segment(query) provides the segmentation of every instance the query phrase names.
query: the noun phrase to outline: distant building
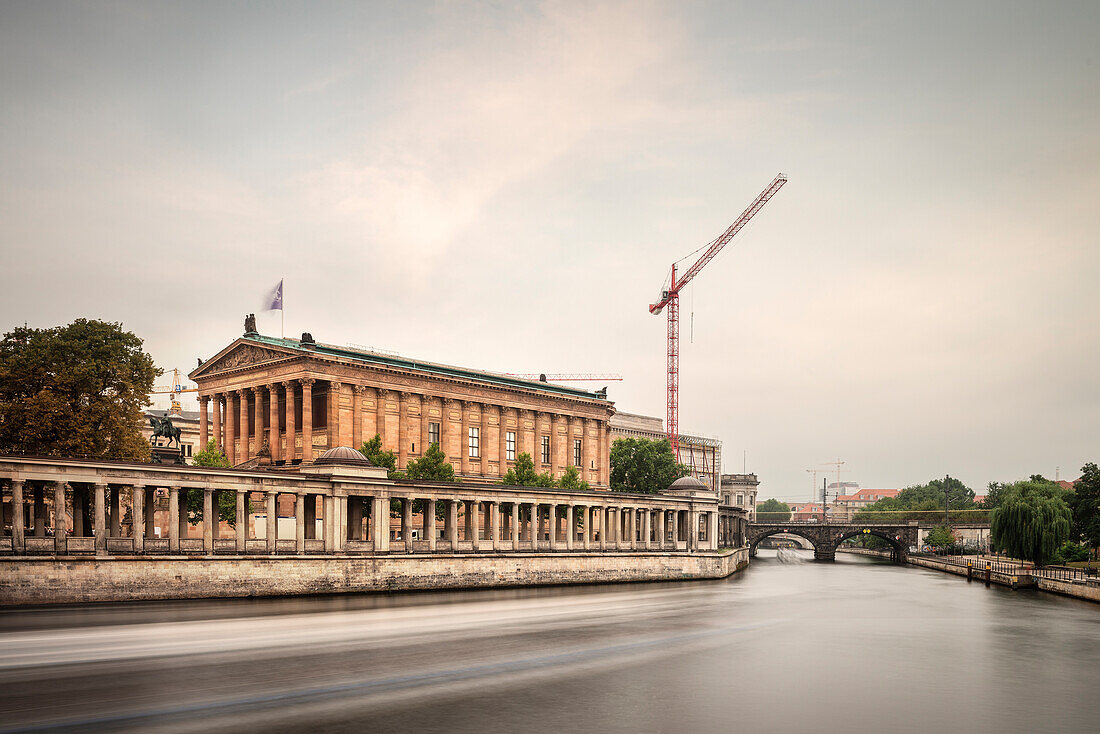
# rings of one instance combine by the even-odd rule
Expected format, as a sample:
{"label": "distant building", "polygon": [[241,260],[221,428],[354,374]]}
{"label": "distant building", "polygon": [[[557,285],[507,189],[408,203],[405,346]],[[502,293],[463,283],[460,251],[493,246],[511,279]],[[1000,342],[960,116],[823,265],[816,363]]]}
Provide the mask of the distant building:
{"label": "distant building", "polygon": [[821,522],[823,519],[823,507],[821,503],[811,502],[797,502],[790,504],[791,512],[791,520],[797,522]]}
{"label": "distant building", "polygon": [[759,481],[755,474],[722,474],[720,482],[720,504],[734,506],[747,511],[749,522],[756,522],[756,500]]}
{"label": "distant building", "polygon": [[[706,484],[715,494],[719,493],[721,477],[721,441],[716,438],[684,434],[678,436],[680,451],[680,462],[690,468],[692,476]],[[622,412],[617,412],[610,417],[611,440],[634,437],[655,440],[667,438],[664,422],[662,418]]]}
{"label": "distant building", "polygon": [[861,489],[851,494],[838,496],[830,506],[830,518],[837,520],[850,521],[859,510],[882,499],[896,497],[900,490],[894,489]]}

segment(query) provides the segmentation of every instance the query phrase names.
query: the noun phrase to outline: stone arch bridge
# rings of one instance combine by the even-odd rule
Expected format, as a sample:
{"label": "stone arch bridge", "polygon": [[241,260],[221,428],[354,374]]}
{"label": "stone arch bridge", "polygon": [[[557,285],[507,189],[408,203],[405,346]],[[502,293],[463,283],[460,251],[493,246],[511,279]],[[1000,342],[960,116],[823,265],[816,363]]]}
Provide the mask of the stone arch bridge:
{"label": "stone arch bridge", "polygon": [[895,563],[906,563],[908,547],[918,545],[918,523],[894,524],[861,524],[784,522],[780,523],[753,523],[748,525],[746,541],[750,548],[750,556],[756,556],[758,544],[764,539],[773,535],[784,533],[801,537],[813,544],[815,560],[834,561],[836,550],[840,543],[849,538],[870,535],[883,539],[892,547]]}

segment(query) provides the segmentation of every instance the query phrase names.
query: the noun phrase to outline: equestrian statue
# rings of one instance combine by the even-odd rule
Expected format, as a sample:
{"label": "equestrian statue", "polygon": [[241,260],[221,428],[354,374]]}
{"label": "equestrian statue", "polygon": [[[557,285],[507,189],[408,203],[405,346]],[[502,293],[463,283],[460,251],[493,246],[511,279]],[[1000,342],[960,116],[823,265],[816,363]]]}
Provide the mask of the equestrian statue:
{"label": "equestrian statue", "polygon": [[173,439],[178,447],[181,447],[180,441],[181,433],[181,429],[173,425],[172,421],[166,414],[164,418],[159,418],[155,416],[150,416],[149,421],[153,431],[153,439],[160,437],[164,437],[168,439],[168,446],[170,447]]}

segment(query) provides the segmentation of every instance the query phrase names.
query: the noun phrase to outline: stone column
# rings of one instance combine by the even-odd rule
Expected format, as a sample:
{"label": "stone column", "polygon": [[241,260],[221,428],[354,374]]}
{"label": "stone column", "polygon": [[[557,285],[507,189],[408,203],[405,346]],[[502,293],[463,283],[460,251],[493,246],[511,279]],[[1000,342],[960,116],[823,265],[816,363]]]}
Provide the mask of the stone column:
{"label": "stone column", "polygon": [[302,463],[311,463],[313,459],[312,438],[312,386],[314,382],[313,378],[304,378],[300,380],[303,395],[302,400]]}
{"label": "stone column", "polygon": [[587,551],[591,549],[593,536],[592,531],[595,514],[593,506],[585,506],[583,509],[583,520],[584,526],[582,536],[582,544],[583,550]]}
{"label": "stone column", "polygon": [[504,406],[495,406],[498,418],[498,440],[497,450],[498,454],[497,461],[497,475],[502,477],[507,472],[507,432],[508,432],[506,411]]}
{"label": "stone column", "polygon": [[279,427],[278,394],[278,385],[274,383],[267,384],[269,406],[268,407],[268,424],[267,439],[271,453],[271,458],[273,464],[282,458],[281,445]]}
{"label": "stone column", "polygon": [[499,552],[501,545],[501,522],[500,503],[495,501],[490,504],[490,532],[493,552]]}
{"label": "stone column", "polygon": [[574,507],[571,503],[566,506],[566,516],[565,520],[566,534],[565,542],[566,550],[570,551],[574,549],[575,534],[575,516]]}
{"label": "stone column", "polygon": [[[180,509],[179,502],[179,487],[172,485],[169,489],[169,513],[168,530],[169,552],[173,554],[179,553],[180,549],[179,520]],[[103,510],[105,489],[104,485],[96,485],[95,512],[96,534],[96,545],[98,550],[103,531],[104,523]],[[105,538],[103,547],[105,548]]]}
{"label": "stone column", "polygon": [[372,504],[371,521],[373,528],[373,547],[375,552],[389,552],[390,518],[389,498],[374,496]]}
{"label": "stone column", "polygon": [[451,552],[456,552],[458,547],[457,528],[458,500],[444,500],[447,504],[445,519],[445,536]]}
{"label": "stone column", "polygon": [[436,548],[436,501],[433,499],[426,499],[422,501],[423,509],[423,531],[428,544],[428,550],[434,552]]}
{"label": "stone column", "polygon": [[610,426],[608,422],[598,422],[598,429],[600,437],[599,450],[600,451],[598,460],[600,481],[604,486],[610,486],[610,464],[609,460],[610,432]]}
{"label": "stone column", "polygon": [[277,493],[273,491],[267,491],[265,494],[266,506],[266,533],[265,531],[266,551],[269,554],[275,554],[277,547]]}
{"label": "stone column", "polygon": [[13,508],[12,517],[12,527],[13,551],[18,554],[25,550],[25,523],[23,494],[24,480],[14,479],[11,483]]}
{"label": "stone column", "polygon": [[237,455],[236,446],[237,429],[236,424],[236,417],[240,411],[235,408],[233,401],[233,392],[227,392],[224,394],[225,402],[225,436],[223,449],[228,459],[231,466],[235,464]]}
{"label": "stone column", "polygon": [[68,485],[62,482],[53,482],[54,498],[54,518],[53,522],[54,530],[55,552],[61,554],[66,553],[66,506],[65,491]]}
{"label": "stone column", "polygon": [[718,529],[718,516],[717,512],[712,510],[713,511],[708,512],[708,548],[711,550],[718,550],[719,546]]}
{"label": "stone column", "polygon": [[385,422],[386,424],[386,404],[389,391],[381,388],[376,389],[375,409],[376,407],[375,427],[376,433],[382,438],[382,449],[387,448]]}
{"label": "stone column", "polygon": [[645,508],[644,512],[642,532],[643,534],[643,548],[648,550],[652,548],[652,508]]}
{"label": "stone column", "polygon": [[521,507],[519,503],[513,501],[511,504],[511,513],[509,527],[511,546],[512,551],[518,551],[520,548],[520,531],[519,520]]}
{"label": "stone column", "polygon": [[[199,396],[199,400],[200,414],[199,418],[200,450],[204,450],[209,440],[208,429],[208,410],[209,396]],[[215,433],[217,433],[217,428],[221,423],[216,419],[215,422]]]}
{"label": "stone column", "polygon": [[285,441],[285,449],[283,453],[285,463],[289,465],[293,463],[297,455],[295,441],[296,437],[295,424],[295,396],[294,381],[281,381],[285,396],[284,435]]}
{"label": "stone column", "polygon": [[398,396],[398,407],[397,454],[398,454],[397,465],[399,469],[403,469],[407,466],[408,460],[408,430],[407,421],[408,399],[410,393],[406,391],[399,391]]}
{"label": "stone column", "polygon": [[246,550],[247,531],[248,531],[247,503],[248,497],[246,493],[239,490],[235,491],[236,504],[235,511],[235,549],[238,554],[243,554]]}
{"label": "stone column", "polygon": [[460,401],[459,405],[460,411],[460,447],[461,473],[464,475],[470,475],[469,438],[469,419],[468,415],[470,407],[472,403],[465,401]]}
{"label": "stone column", "polygon": [[305,499],[309,496],[299,493],[295,495],[295,517],[296,525],[295,542],[296,540],[295,550],[296,554],[304,554],[305,550],[306,529],[305,506]]}
{"label": "stone column", "polygon": [[242,463],[250,458],[249,431],[249,389],[242,389],[237,391],[239,406],[239,423],[237,432],[239,440],[239,446],[237,463]]}
{"label": "stone column", "polygon": [[429,436],[430,408],[430,397],[422,394],[419,401],[420,407],[420,444],[419,455],[422,456],[426,453],[430,445]]}
{"label": "stone column", "polygon": [[263,426],[264,411],[263,410],[263,392],[264,388],[261,386],[256,386],[251,388],[253,395],[253,419],[254,453],[251,455],[258,455],[260,449],[265,440],[265,432]]}
{"label": "stone column", "polygon": [[479,551],[480,539],[480,503],[476,500],[467,500],[465,504],[466,506],[466,535],[471,544],[471,550],[475,552]]}
{"label": "stone column", "polygon": [[401,529],[405,552],[409,553],[413,552],[414,547],[412,538],[413,522],[413,500],[407,497],[402,499],[402,508]]}
{"label": "stone column", "polygon": [[203,488],[203,543],[204,553],[208,555],[213,553],[213,490],[207,487]]}
{"label": "stone column", "polygon": [[475,425],[471,419],[471,427],[477,429],[478,433],[478,451],[477,456],[479,469],[478,474],[485,477],[488,473],[487,428],[487,422],[485,414],[485,404],[474,402],[469,404],[471,410],[476,408],[477,412],[477,420]]}
{"label": "stone column", "polygon": [[537,551],[539,547],[539,527],[540,523],[539,512],[539,506],[537,502],[532,502],[531,507],[529,521],[529,533],[532,551]]}
{"label": "stone column", "polygon": [[327,494],[323,499],[323,506],[325,513],[325,551],[332,553],[340,552],[344,546],[341,533],[338,532],[338,528],[343,527],[346,507],[346,496],[337,497]]}
{"label": "stone column", "polygon": [[[145,520],[145,493],[144,486],[131,485],[132,505],[132,531],[134,551],[140,553],[144,551]],[[153,508],[149,508],[151,513]]]}
{"label": "stone column", "polygon": [[364,441],[363,434],[363,396],[367,388],[365,386],[357,384],[353,386],[353,409],[352,432],[352,448],[359,449],[362,445]]}

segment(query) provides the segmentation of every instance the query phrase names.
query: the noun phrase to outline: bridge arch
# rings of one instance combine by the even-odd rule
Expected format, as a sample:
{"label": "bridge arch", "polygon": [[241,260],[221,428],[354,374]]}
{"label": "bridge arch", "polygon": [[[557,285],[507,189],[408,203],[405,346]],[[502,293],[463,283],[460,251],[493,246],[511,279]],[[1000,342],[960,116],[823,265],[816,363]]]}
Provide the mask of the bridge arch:
{"label": "bridge arch", "polygon": [[872,535],[885,541],[892,550],[893,560],[898,563],[906,563],[907,546],[916,545],[917,523],[899,524],[868,524],[864,525],[832,523],[802,523],[801,522],[751,523],[745,536],[751,556],[755,556],[760,542],[766,538],[781,534],[789,534],[803,538],[813,545],[815,560],[834,561],[837,547],[844,539],[864,535]]}
{"label": "bridge arch", "polygon": [[809,533],[801,532],[797,529],[781,527],[766,529],[763,533],[753,539],[750,544],[750,556],[755,557],[760,543],[766,539],[778,535],[790,535],[795,536],[809,543],[811,550],[817,550],[820,539]]}
{"label": "bridge arch", "polygon": [[878,529],[865,528],[844,533],[837,538],[834,548],[838,548],[846,539],[864,537],[870,536],[878,538],[887,542],[891,548],[891,560],[896,563],[905,563],[906,553],[906,549],[896,537]]}

